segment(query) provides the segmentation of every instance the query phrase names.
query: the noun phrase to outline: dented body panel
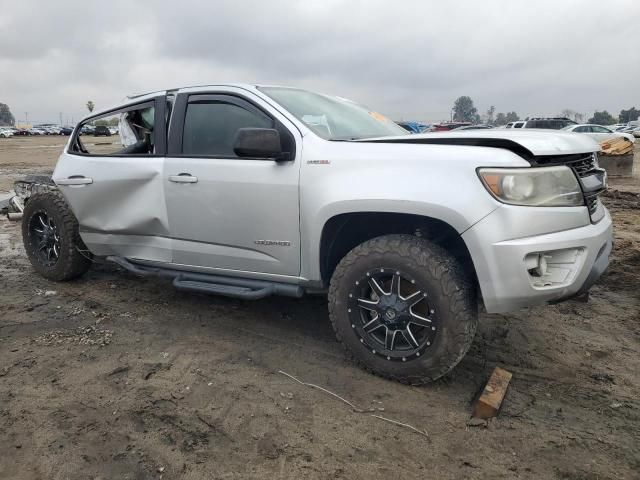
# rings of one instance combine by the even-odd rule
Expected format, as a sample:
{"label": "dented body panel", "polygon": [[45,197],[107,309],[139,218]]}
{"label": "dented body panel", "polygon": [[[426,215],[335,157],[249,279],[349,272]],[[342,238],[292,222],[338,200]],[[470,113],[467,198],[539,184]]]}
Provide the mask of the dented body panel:
{"label": "dented body panel", "polygon": [[89,157],[64,153],[59,160],[53,174],[53,181],[58,184],[66,179],[81,176],[91,180],[92,184],[62,186],[61,189],[79,221],[81,235],[88,248],[97,255],[117,255],[136,258],[146,258],[158,261],[172,261],[169,226],[164,191],[163,173],[164,159],[160,157],[133,159],[129,157]]}

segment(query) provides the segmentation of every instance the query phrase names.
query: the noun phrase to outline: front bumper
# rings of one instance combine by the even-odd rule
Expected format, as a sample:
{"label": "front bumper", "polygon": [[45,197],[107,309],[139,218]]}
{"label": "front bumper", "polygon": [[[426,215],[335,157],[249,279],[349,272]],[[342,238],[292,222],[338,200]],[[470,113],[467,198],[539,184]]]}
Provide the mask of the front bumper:
{"label": "front bumper", "polygon": [[[508,312],[525,307],[560,301],[585,293],[597,280],[607,268],[612,247],[612,222],[608,211],[600,205],[604,212],[602,219],[593,225],[588,221],[588,213],[584,207],[560,208],[516,207],[501,207],[476,224],[462,235],[472,257],[486,310],[490,313]],[[543,257],[549,264],[545,274],[532,273],[532,262]]]}

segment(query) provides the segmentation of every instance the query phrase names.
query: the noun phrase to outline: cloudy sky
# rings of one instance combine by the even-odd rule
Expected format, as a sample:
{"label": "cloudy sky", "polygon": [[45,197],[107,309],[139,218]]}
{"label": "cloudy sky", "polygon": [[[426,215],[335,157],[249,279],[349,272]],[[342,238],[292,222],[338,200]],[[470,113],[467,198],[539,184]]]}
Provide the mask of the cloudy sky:
{"label": "cloudy sky", "polygon": [[70,1],[0,0],[0,102],[8,103],[17,119],[38,122],[75,119],[86,114],[85,101],[92,99],[99,108],[111,106],[130,93],[190,85],[231,82],[285,84],[344,96],[365,104],[396,119],[418,119],[428,121],[447,119],[455,98],[469,94],[482,114],[493,104],[498,112],[516,110],[521,116],[555,114],[566,108],[589,114],[604,108],[617,115],[621,108],[640,107],[640,0],[457,0],[405,0],[401,2],[370,0],[349,0],[119,1]]}

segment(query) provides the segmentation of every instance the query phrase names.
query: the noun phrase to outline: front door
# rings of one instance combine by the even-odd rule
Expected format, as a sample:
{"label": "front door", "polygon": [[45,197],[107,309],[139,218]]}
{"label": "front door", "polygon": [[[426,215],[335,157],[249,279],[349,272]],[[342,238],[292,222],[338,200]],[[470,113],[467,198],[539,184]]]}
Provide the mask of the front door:
{"label": "front door", "polygon": [[[174,264],[215,269],[220,273],[241,275],[245,272],[290,276],[299,276],[300,267],[299,198],[299,164],[301,137],[296,128],[284,117],[248,94],[240,95],[232,91],[181,93],[177,97],[170,128],[169,150],[164,169],[164,184]],[[279,162],[271,160],[238,158],[232,149],[237,129],[250,127],[277,128],[280,132],[283,145],[287,145],[291,152],[292,160]]]}

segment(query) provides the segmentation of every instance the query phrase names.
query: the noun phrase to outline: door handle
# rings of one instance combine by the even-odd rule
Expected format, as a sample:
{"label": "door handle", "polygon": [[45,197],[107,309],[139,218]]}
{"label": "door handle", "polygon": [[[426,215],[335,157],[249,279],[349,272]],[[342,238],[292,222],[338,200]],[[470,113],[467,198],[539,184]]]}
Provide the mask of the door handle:
{"label": "door handle", "polygon": [[181,173],[177,175],[170,175],[169,177],[169,181],[176,183],[196,183],[198,182],[198,178],[188,173]]}
{"label": "door handle", "polygon": [[65,179],[60,179],[55,182],[57,185],[70,186],[88,185],[93,183],[93,180],[94,179],[78,175],[76,176],[72,176]]}

